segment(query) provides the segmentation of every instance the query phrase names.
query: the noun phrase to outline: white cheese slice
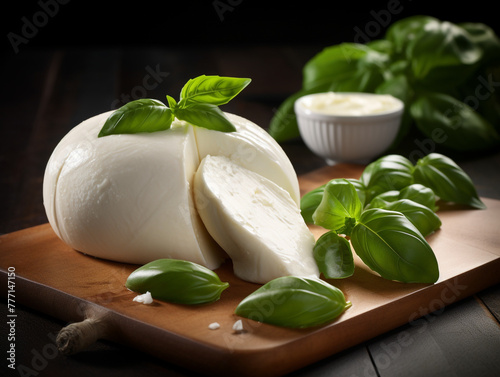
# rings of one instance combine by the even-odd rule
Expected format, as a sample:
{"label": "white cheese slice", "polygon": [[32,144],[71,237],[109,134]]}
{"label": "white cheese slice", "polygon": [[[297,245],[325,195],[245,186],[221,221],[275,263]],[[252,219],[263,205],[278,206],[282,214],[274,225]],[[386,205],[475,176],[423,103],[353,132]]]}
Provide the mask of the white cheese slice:
{"label": "white cheese slice", "polygon": [[156,259],[165,258],[185,259],[213,269],[218,267],[224,259],[224,254],[207,232],[194,207],[192,191],[192,179],[199,163],[192,127],[187,125],[175,127],[167,131],[129,135],[115,135],[97,138],[97,134],[110,113],[88,119],[72,130],[56,148],[48,163],[44,191],[44,198],[49,220],[56,232],[67,244],[80,251],[97,257],[131,263],[143,264]]}
{"label": "white cheese slice", "polygon": [[222,156],[206,156],[202,161],[196,173],[194,181],[195,203],[203,222],[211,235],[232,259],[235,275],[244,280],[263,284],[275,278],[288,275],[311,277],[319,277],[318,268],[313,258],[313,250],[315,239],[305,223],[294,201],[288,192],[268,179],[233,162],[229,158]]}
{"label": "white cheese slice", "polygon": [[242,117],[228,113],[224,113],[238,131],[224,133],[199,127],[194,127],[200,159],[201,160],[207,155],[227,157],[240,165],[265,177],[284,189],[288,191],[293,200],[300,206],[300,192],[296,173],[288,157],[280,146],[265,130],[254,123]]}

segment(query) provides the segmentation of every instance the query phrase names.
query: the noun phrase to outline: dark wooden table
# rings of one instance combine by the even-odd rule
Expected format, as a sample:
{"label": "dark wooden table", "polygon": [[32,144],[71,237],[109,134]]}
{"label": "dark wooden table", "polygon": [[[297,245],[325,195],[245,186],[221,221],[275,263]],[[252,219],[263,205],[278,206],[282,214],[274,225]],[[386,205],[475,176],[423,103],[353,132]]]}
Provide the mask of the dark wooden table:
{"label": "dark wooden table", "polygon": [[[319,44],[259,44],[240,45],[140,45],[126,46],[58,47],[23,48],[17,54],[9,53],[1,62],[0,79],[2,87],[0,95],[1,123],[0,154],[0,234],[7,233],[47,222],[42,200],[42,181],[46,162],[57,143],[71,128],[88,117],[117,107],[130,100],[145,97],[164,99],[166,94],[177,97],[182,86],[188,79],[201,74],[212,74],[253,78],[252,84],[223,109],[246,117],[265,128],[281,102],[300,87],[302,65],[323,47]],[[295,376],[500,376],[500,286],[494,286],[381,336],[296,372]],[[69,357],[55,353],[54,336],[66,323],[24,306],[17,306],[16,343],[16,364],[23,368],[11,375],[38,376],[186,376],[191,374],[185,370],[118,344],[100,341],[81,354]],[[473,179],[481,196],[500,199],[500,151],[452,156]],[[282,143],[299,175],[323,166],[325,162],[311,153],[300,140]],[[6,356],[8,350],[7,327],[4,322],[1,327],[0,344],[2,352],[1,373],[8,372]],[[411,138],[393,152],[407,154],[417,147]],[[5,322],[7,310],[6,299],[1,299],[2,313]]]}

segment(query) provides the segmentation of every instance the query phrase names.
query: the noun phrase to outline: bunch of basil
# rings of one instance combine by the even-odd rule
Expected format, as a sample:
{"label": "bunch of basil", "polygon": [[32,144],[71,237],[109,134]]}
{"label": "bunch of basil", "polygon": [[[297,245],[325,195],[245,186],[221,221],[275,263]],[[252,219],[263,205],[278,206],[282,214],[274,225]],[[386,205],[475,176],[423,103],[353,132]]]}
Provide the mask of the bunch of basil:
{"label": "bunch of basil", "polygon": [[398,145],[414,124],[427,137],[433,139],[448,148],[459,151],[467,151],[491,148],[500,144],[500,101],[496,90],[500,83],[500,40],[491,28],[481,23],[452,24],[429,16],[413,16],[393,23],[388,29],[384,39],[375,40],[365,44],[344,43],[326,48],[315,56],[304,66],[302,89],[285,100],[271,120],[269,132],[279,142],[300,136],[293,108],[296,99],[307,94],[331,91],[344,92],[368,92],[394,95],[405,103],[405,112],[399,133],[393,145]]}
{"label": "bunch of basil", "polygon": [[301,212],[306,222],[321,226],[329,230],[317,240],[314,250],[314,257],[320,270],[326,278],[336,279],[350,277],[354,272],[354,263],[350,242],[356,253],[366,265],[386,279],[404,282],[425,283],[434,283],[439,277],[438,263],[432,249],[425,238],[441,226],[441,221],[435,212],[439,208],[435,205],[438,198],[444,201],[458,203],[479,209],[486,208],[480,199],[470,178],[454,161],[444,155],[433,153],[422,158],[414,165],[405,157],[398,155],[388,155],[380,158],[367,166],[359,179],[335,179],[305,194],[301,200]]}

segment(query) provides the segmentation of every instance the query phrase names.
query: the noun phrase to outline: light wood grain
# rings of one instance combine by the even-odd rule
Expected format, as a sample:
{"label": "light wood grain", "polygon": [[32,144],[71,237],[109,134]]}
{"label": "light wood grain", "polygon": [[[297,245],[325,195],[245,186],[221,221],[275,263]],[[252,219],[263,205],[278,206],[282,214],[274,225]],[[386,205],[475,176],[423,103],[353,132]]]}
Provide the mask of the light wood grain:
{"label": "light wood grain", "polygon": [[[232,330],[233,323],[240,318],[233,314],[237,304],[247,295],[256,289],[258,285],[245,282],[233,276],[231,262],[226,262],[217,272],[223,281],[229,282],[230,286],[216,303],[198,306],[181,306],[158,301],[151,305],[144,305],[131,301],[135,295],[124,287],[125,279],[137,266],[106,261],[87,256],[73,250],[58,239],[48,224],[37,226],[0,237],[0,264],[2,280],[6,279],[5,270],[10,266],[16,267],[18,302],[68,322],[81,321],[86,318],[105,315],[111,329],[108,338],[114,341],[128,344],[158,357],[196,371],[217,375],[264,376],[277,376],[292,371],[367,340],[457,301],[500,281],[497,271],[500,267],[499,235],[494,224],[500,213],[500,201],[484,199],[488,209],[483,211],[460,208],[444,208],[439,214],[443,223],[442,228],[428,238],[436,254],[440,268],[440,280],[434,285],[406,284],[383,280],[356,259],[356,273],[349,279],[329,282],[342,289],[353,306],[331,324],[313,329],[297,330],[276,327],[243,318],[245,333],[236,334]],[[324,168],[300,177],[301,188],[304,193],[335,177],[359,177],[361,165],[338,165]],[[210,330],[207,325],[217,321],[222,327],[218,330]],[[313,227],[312,232],[318,237],[324,230]],[[270,302],[262,311],[273,310]]]}

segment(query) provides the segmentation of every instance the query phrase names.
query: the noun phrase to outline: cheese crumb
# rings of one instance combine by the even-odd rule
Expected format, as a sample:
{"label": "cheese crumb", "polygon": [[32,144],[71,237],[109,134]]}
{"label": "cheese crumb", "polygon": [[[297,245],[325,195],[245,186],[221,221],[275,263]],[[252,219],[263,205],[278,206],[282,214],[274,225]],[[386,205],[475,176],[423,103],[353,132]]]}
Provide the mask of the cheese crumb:
{"label": "cheese crumb", "polygon": [[239,320],[235,322],[233,326],[233,330],[237,333],[242,333],[244,330],[242,322],[242,320]]}
{"label": "cheese crumb", "polygon": [[208,326],[210,330],[215,330],[220,328],[220,324],[218,322],[214,322],[210,324],[208,325],[210,326]]}
{"label": "cheese crumb", "polygon": [[148,290],[145,294],[139,295],[135,297],[134,297],[133,301],[138,302],[145,304],[149,304],[153,303],[153,299],[150,292]]}

